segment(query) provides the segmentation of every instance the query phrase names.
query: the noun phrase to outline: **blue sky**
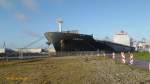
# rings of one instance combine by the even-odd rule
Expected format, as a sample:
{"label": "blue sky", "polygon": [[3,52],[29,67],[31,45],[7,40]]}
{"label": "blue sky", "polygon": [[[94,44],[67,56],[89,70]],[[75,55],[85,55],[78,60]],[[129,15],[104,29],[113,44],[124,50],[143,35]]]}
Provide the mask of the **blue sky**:
{"label": "blue sky", "polygon": [[[82,33],[88,34],[92,34],[97,38],[102,40],[105,36],[109,36],[110,38],[116,33],[122,30],[126,31],[132,37],[137,40],[139,40],[144,37],[148,40],[150,39],[149,35],[150,29],[150,0],[0,0],[0,47],[2,47],[4,41],[6,41],[6,43],[9,48],[19,48],[24,47],[34,41],[42,37],[44,33],[44,32],[51,31],[57,31],[56,18],[60,17],[64,20],[63,29],[64,30],[72,29],[73,30],[79,30],[81,34]],[[30,47],[46,47],[45,42],[48,40],[44,39],[43,40],[32,46]]]}

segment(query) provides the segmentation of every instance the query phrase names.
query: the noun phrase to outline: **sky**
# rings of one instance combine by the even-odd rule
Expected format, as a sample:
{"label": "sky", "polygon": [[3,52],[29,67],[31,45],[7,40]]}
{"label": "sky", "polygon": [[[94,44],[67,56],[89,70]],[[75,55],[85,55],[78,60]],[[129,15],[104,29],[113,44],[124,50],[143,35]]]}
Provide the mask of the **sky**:
{"label": "sky", "polygon": [[41,38],[43,38],[42,40],[31,46],[32,47],[36,48],[41,47],[45,47],[48,45],[44,44],[48,41],[44,38],[44,33],[50,31],[57,31],[57,28],[56,19],[60,17],[64,20],[63,26],[63,30],[78,30],[81,32],[79,33],[88,34],[93,34],[95,38],[99,39],[103,39],[107,36],[111,38],[115,34],[120,31],[123,30],[129,34],[129,36],[136,40],[140,40],[143,38],[147,39],[145,40],[150,40],[150,36],[149,38],[150,32],[150,0],[0,0],[0,48],[4,47],[3,46],[3,43],[6,42],[7,47],[12,48],[20,48],[24,47],[37,40]]}

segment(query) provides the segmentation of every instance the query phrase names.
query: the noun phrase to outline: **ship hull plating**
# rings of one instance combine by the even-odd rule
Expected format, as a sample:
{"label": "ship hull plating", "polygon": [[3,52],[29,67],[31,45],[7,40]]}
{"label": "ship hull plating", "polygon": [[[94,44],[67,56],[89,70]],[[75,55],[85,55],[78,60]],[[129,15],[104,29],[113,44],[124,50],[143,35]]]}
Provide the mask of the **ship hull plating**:
{"label": "ship hull plating", "polygon": [[55,48],[56,52],[63,51],[67,52],[74,51],[98,51],[113,52],[130,52],[134,51],[134,48],[132,47],[119,44],[111,42],[98,40],[95,40],[92,35],[78,34],[74,33],[70,33],[56,32],[47,32],[44,34],[48,41],[49,46],[51,44],[53,44],[54,48]]}

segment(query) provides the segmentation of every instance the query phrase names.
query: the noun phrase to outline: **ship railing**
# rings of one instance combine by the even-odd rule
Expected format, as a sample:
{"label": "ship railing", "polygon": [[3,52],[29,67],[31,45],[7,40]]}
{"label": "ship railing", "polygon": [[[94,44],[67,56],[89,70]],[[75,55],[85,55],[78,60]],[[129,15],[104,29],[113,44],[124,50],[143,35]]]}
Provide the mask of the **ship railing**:
{"label": "ship railing", "polygon": [[79,30],[70,30],[66,31],[63,31],[63,33],[70,33],[79,34]]}

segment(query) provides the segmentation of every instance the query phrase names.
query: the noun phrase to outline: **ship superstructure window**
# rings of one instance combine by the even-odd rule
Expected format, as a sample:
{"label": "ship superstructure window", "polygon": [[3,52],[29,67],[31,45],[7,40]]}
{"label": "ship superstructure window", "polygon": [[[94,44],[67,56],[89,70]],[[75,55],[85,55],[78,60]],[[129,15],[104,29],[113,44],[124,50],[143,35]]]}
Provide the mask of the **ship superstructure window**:
{"label": "ship superstructure window", "polygon": [[84,39],[78,38],[73,38],[73,40],[82,40]]}

